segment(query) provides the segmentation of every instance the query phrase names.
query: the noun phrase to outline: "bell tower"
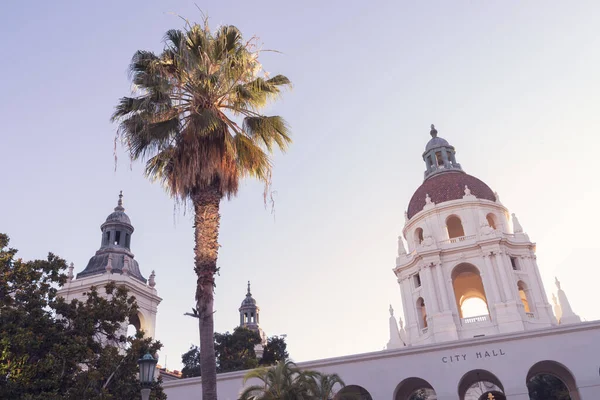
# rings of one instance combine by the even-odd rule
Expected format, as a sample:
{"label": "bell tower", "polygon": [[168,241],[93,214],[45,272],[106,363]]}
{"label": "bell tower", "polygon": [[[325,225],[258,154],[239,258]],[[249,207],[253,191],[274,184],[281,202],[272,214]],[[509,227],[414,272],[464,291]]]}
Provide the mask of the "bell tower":
{"label": "bell tower", "polygon": [[157,308],[162,299],[157,295],[154,270],[148,280],[143,276],[131,250],[131,242],[134,228],[123,206],[123,196],[121,191],[119,195],[118,204],[100,227],[102,235],[100,248],[89,261],[85,269],[74,276],[73,271],[73,264],[69,269],[67,283],[59,290],[58,295],[64,297],[68,301],[75,298],[81,300],[85,299],[84,293],[94,286],[100,289],[110,282],[114,282],[118,285],[124,285],[136,299],[139,307],[138,315],[129,321],[137,330],[143,330],[147,336],[154,337],[155,331]]}
{"label": "bell tower", "polygon": [[248,281],[246,297],[242,302],[239,309],[240,317],[240,326],[259,333],[264,346],[266,343],[266,335],[259,325],[260,321],[259,317],[260,309],[257,305],[256,300],[252,296],[250,285],[250,281]]}
{"label": "bell tower", "polygon": [[524,231],[515,214],[510,215],[508,210],[500,201],[499,197],[486,183],[464,172],[457,160],[454,147],[440,137],[432,124],[431,137],[422,156],[426,166],[424,183],[414,192],[406,211],[403,233],[398,242],[398,254],[394,271],[400,286],[407,333],[411,345],[432,343],[549,327],[557,324],[543,286],[535,254],[536,246]]}

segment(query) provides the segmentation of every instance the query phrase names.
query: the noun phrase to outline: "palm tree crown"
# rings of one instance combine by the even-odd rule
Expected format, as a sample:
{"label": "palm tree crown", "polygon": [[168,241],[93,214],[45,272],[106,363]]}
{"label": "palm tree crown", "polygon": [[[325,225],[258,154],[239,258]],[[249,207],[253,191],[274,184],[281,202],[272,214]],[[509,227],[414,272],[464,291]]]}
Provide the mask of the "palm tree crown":
{"label": "palm tree crown", "polygon": [[266,116],[259,113],[269,100],[280,94],[281,87],[290,85],[290,81],[283,75],[268,77],[262,71],[254,39],[244,43],[240,30],[233,26],[224,26],[212,33],[205,20],[205,26],[188,25],[185,31],[171,30],[165,34],[165,50],[158,56],[148,51],[136,51],[130,66],[132,81],[139,94],[135,97],[122,97],[111,119],[119,122],[119,134],[132,159],[146,159],[146,173],[150,178],[161,180],[172,195],[183,200],[206,188],[217,188],[222,195],[230,196],[236,193],[239,179],[245,176],[252,176],[266,182],[270,180],[271,166],[269,154],[275,146],[284,151],[291,141],[285,120],[278,116]]}
{"label": "palm tree crown", "polygon": [[244,378],[244,384],[250,380],[255,380],[259,383],[250,386],[245,389],[240,396],[240,400],[334,400],[336,393],[335,386],[345,387],[345,384],[337,374],[323,374],[315,371],[299,369],[293,362],[283,360],[278,362],[275,366],[269,367],[258,368],[248,372]]}

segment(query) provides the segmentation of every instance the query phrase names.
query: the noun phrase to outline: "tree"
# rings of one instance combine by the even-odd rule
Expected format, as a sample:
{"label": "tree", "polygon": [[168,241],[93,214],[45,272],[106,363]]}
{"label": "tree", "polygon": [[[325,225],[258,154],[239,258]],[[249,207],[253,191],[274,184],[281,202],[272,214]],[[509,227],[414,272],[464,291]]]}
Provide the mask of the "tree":
{"label": "tree", "polygon": [[[91,288],[85,302],[74,300],[68,303],[62,298],[57,296],[57,288],[66,283],[66,276],[62,272],[66,267],[65,261],[51,253],[46,259],[26,262],[15,258],[17,250],[8,247],[9,237],[0,233],[0,398],[33,400],[42,399],[118,399],[133,398],[138,395],[141,388],[136,376],[138,370],[137,361],[147,350],[154,354],[161,348],[161,344],[139,336],[128,338],[120,334],[123,322],[138,309],[134,297],[129,296],[125,288],[109,283],[105,288],[108,299],[101,296],[96,288]],[[155,382],[152,393],[154,399],[166,399],[159,382]]]}
{"label": "tree", "polygon": [[558,378],[549,374],[537,374],[527,384],[529,395],[531,400],[570,400],[569,390],[563,382]]}
{"label": "tree", "polygon": [[264,348],[263,355],[260,361],[259,360],[259,364],[263,366],[273,365],[282,360],[285,360],[289,358],[289,355],[287,351],[287,345],[283,337],[275,336],[267,338],[267,343]]}
{"label": "tree", "polygon": [[196,300],[201,344],[202,396],[203,400],[216,400],[216,362],[213,339],[214,329],[213,312],[214,286],[219,245],[218,238],[220,219],[219,209],[221,200],[236,195],[240,179],[246,177],[253,177],[265,182],[265,202],[271,178],[272,165],[270,156],[275,146],[283,151],[291,141],[286,122],[279,116],[267,116],[260,113],[267,103],[278,96],[282,87],[290,86],[290,81],[283,75],[267,76],[258,60],[260,52],[255,37],[245,42],[240,31],[235,26],[223,26],[212,32],[205,18],[203,26],[187,23],[184,30],[171,30],[166,33],[164,50],[159,56],[149,51],[137,51],[133,56],[130,68],[133,83],[140,95],[121,98],[111,118],[119,123],[118,134],[132,160],[146,160],[146,176],[153,180],[159,180],[171,196],[185,204],[190,201],[194,209],[195,249],[195,271],[197,278]]}
{"label": "tree", "polygon": [[342,388],[346,385],[337,374],[328,375],[309,370],[301,370],[294,363],[289,360],[282,360],[270,367],[261,367],[248,372],[244,378],[244,384],[253,379],[260,381],[260,384],[251,385],[245,389],[240,396],[240,400],[332,400],[336,394],[335,386],[339,386]]}
{"label": "tree", "polygon": [[[255,351],[255,346],[261,343],[260,335],[256,332],[243,327],[237,327],[233,333],[215,333],[215,350],[217,361],[217,369],[218,373],[222,373],[255,368],[259,365],[272,365],[281,360],[287,359],[288,355],[284,338],[276,337],[268,338],[264,350],[262,358],[258,360]],[[182,355],[182,362],[184,366],[182,370],[182,378],[201,376],[200,359],[200,352],[198,346],[191,346],[189,351]]]}

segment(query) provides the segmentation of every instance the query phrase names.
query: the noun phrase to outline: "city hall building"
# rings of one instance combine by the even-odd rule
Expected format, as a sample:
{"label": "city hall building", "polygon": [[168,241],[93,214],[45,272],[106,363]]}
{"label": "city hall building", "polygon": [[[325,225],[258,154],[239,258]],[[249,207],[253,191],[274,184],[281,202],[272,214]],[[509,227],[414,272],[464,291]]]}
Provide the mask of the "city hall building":
{"label": "city hall building", "polygon": [[[391,305],[389,323],[390,337],[386,350],[300,363],[301,368],[339,374],[347,386],[337,394],[337,399],[392,400],[472,400],[495,399],[530,400],[528,383],[545,375],[559,381],[571,400],[600,400],[600,322],[582,322],[573,310],[558,280],[550,304],[543,285],[535,254],[536,248],[515,216],[501,203],[498,195],[486,183],[466,173],[457,161],[454,147],[439,136],[432,124],[431,137],[422,156],[425,163],[424,181],[409,200],[393,273],[400,288],[403,318],[397,320]],[[120,203],[102,226],[102,246],[85,269],[75,277],[70,273],[70,281],[60,292],[65,296],[79,296],[91,285],[110,279],[129,286],[140,303],[140,314],[134,324],[152,336],[159,302],[152,274],[149,280],[144,279],[129,247],[133,227]],[[164,381],[163,386],[169,400],[201,399],[201,377]],[[218,393],[221,400],[237,400],[243,388],[244,371],[218,375]],[[258,308],[249,291],[240,310],[240,322],[259,330]]]}

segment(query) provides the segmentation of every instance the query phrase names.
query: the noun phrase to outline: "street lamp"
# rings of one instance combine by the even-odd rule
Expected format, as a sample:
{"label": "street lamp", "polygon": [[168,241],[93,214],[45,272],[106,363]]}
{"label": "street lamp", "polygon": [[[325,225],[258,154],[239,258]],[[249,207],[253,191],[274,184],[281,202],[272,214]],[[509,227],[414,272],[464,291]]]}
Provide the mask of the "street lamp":
{"label": "street lamp", "polygon": [[142,400],[149,400],[150,392],[150,387],[154,379],[155,368],[157,363],[157,360],[153,358],[151,354],[146,353],[142,358],[138,360],[139,370],[139,377],[141,384],[142,388],[141,390]]}

